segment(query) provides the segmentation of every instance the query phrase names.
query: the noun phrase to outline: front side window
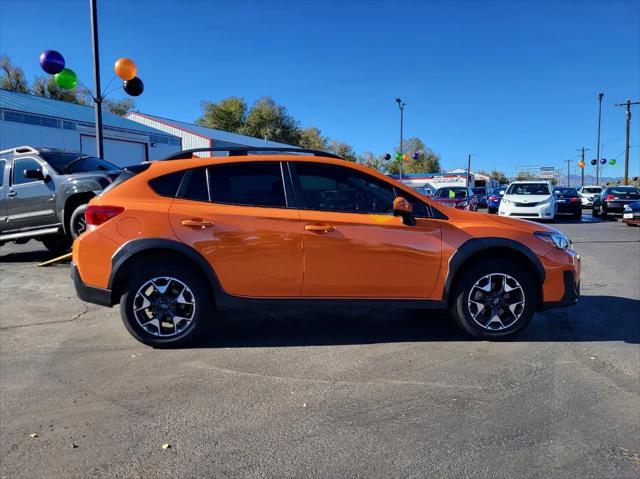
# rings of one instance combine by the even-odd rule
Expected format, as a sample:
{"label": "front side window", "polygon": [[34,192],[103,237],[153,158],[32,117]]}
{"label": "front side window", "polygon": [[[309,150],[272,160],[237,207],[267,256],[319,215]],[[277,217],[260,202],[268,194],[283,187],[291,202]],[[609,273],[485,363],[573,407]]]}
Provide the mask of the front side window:
{"label": "front side window", "polygon": [[32,178],[28,178],[24,176],[25,170],[35,170],[37,169],[42,170],[42,165],[36,160],[32,158],[26,158],[22,159],[14,160],[13,174],[13,184],[15,185],[39,181]]}
{"label": "front side window", "polygon": [[293,165],[299,180],[303,203],[303,208],[313,210],[355,213],[382,214],[391,214],[393,210],[393,201],[395,197],[394,187],[369,175],[351,169],[333,165],[314,163],[295,162]]}
{"label": "front side window", "polygon": [[211,196],[211,202],[227,204],[281,208],[287,207],[280,162],[258,162],[252,163],[248,162],[211,166],[209,170],[209,176]]}

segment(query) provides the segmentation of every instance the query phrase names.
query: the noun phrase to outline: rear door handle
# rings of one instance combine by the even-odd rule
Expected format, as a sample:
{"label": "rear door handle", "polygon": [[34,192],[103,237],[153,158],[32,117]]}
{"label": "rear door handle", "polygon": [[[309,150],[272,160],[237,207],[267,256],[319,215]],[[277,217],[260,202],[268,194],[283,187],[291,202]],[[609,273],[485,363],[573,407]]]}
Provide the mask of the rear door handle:
{"label": "rear door handle", "polygon": [[12,198],[17,196],[17,192],[15,191],[9,191],[7,195],[7,197]]}
{"label": "rear door handle", "polygon": [[331,225],[305,225],[305,230],[307,231],[319,233],[326,233],[331,232],[335,230],[335,227]]}
{"label": "rear door handle", "polygon": [[183,226],[195,228],[205,228],[212,227],[213,223],[202,219],[194,218],[192,219],[185,219],[181,220],[181,225]]}

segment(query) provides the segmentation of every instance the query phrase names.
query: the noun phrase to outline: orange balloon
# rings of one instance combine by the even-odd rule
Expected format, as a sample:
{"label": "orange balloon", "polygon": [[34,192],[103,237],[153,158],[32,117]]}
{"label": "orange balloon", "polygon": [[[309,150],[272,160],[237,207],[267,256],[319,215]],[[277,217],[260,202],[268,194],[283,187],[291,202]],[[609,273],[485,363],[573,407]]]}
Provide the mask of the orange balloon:
{"label": "orange balloon", "polygon": [[134,62],[127,58],[120,58],[115,62],[114,69],[117,76],[124,80],[131,80],[136,77],[137,73],[137,68]]}

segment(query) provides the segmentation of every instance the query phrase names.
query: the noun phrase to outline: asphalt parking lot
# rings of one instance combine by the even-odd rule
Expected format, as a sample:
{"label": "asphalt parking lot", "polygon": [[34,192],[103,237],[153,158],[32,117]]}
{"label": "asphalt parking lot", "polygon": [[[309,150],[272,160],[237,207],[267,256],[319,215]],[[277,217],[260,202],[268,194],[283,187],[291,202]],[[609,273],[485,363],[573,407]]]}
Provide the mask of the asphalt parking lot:
{"label": "asphalt parking lot", "polygon": [[442,315],[402,311],[384,314],[374,311],[322,314],[264,312],[241,318],[226,313],[204,341],[186,350],[155,350],[141,345],[126,332],[117,311],[79,302],[70,281],[68,264],[38,269],[37,263],[51,256],[36,243],[3,246],[0,252],[0,385],[1,401],[0,456],[2,477],[478,477],[631,478],[640,475],[640,230],[614,221],[600,222],[586,215],[582,222],[561,221],[556,225],[570,235],[583,259],[582,298],[576,307],[537,314],[531,326],[514,341],[492,343],[467,339]]}

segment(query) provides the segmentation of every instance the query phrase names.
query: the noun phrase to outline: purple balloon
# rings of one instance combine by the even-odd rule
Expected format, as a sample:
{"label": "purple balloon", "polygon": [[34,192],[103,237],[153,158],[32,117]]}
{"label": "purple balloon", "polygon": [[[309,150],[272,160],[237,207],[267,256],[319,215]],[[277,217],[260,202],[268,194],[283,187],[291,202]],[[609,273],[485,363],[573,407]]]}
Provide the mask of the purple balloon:
{"label": "purple balloon", "polygon": [[601,160],[600,158],[600,163],[602,164],[606,164],[607,162],[607,160],[603,158]]}
{"label": "purple balloon", "polygon": [[50,74],[56,74],[61,72],[65,67],[65,61],[63,57],[59,52],[52,50],[47,50],[42,52],[40,56],[40,65],[44,71]]}
{"label": "purple balloon", "polygon": [[414,160],[418,160],[420,155],[419,154],[418,152],[414,152],[412,156],[412,157]]}

